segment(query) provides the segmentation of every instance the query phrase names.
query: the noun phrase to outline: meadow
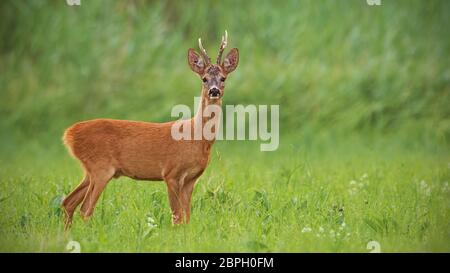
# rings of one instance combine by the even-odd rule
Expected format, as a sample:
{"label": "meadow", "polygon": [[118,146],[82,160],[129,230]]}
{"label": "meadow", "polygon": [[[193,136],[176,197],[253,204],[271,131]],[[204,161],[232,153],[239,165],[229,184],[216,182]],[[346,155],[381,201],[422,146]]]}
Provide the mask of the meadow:
{"label": "meadow", "polygon": [[[370,6],[364,1],[154,1],[81,1],[81,7],[69,6],[63,1],[23,1],[0,1],[0,252],[65,252],[69,240],[80,242],[81,252],[370,252],[368,242],[377,241],[382,252],[450,252],[450,97],[450,1],[383,1],[381,6]],[[200,92],[200,81],[187,66],[186,55],[188,47],[197,48],[197,38],[202,37],[205,47],[214,56],[224,29],[228,29],[230,46],[240,49],[240,65],[227,81],[224,104],[280,105],[280,147],[274,152],[260,152],[259,141],[216,141],[210,165],[197,183],[194,193],[191,224],[172,227],[165,183],[145,182],[124,178],[111,181],[102,195],[93,217],[85,224],[76,213],[71,231],[64,232],[60,202],[82,179],[82,170],[66,151],[61,140],[64,129],[77,121],[102,117],[160,122],[171,120],[170,111],[175,104],[191,105]]]}

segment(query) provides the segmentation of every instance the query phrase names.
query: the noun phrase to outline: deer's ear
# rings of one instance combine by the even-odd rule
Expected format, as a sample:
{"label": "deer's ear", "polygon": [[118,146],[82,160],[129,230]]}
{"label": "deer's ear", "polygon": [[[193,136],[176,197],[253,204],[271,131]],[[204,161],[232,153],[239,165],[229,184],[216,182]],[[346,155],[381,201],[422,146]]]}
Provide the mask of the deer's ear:
{"label": "deer's ear", "polygon": [[225,58],[223,64],[223,68],[227,74],[228,74],[234,71],[236,68],[239,62],[239,53],[237,48],[232,48]]}
{"label": "deer's ear", "polygon": [[191,69],[195,72],[199,74],[203,74],[205,66],[205,62],[203,60],[200,56],[194,49],[190,48],[188,51],[188,62]]}

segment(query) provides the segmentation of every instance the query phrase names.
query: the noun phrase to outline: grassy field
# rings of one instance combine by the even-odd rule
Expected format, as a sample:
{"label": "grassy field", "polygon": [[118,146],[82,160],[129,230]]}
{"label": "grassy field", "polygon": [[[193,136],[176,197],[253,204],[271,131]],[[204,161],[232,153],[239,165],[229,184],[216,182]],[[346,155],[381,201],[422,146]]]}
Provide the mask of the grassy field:
{"label": "grassy field", "polygon": [[374,240],[380,243],[382,251],[449,251],[449,210],[450,178],[448,154],[438,150],[432,153],[419,149],[409,150],[397,147],[390,140],[367,143],[353,138],[344,145],[335,146],[334,142],[314,144],[306,151],[300,146],[284,145],[277,152],[261,155],[258,146],[250,143],[244,148],[234,143],[224,142],[217,145],[211,165],[198,182],[193,199],[193,218],[189,226],[172,227],[165,185],[159,182],[138,182],[124,178],[112,181],[103,194],[93,218],[86,224],[77,216],[71,231],[65,234],[58,205],[61,197],[75,186],[82,176],[75,162],[67,157],[59,156],[57,161],[45,158],[25,165],[13,163],[2,169],[2,216],[1,221],[2,251],[62,251],[69,240],[79,241],[83,251],[162,251],[166,252],[195,251],[269,251],[370,252],[365,248],[368,242]]}
{"label": "grassy field", "polygon": [[[371,241],[379,242],[382,252],[450,252],[450,37],[450,1],[382,1],[382,6],[372,7],[360,0],[344,1],[175,1],[168,3],[153,1],[82,1],[81,7],[70,7],[63,1],[1,1],[0,6],[0,238],[0,252],[64,252],[69,241],[78,241],[83,252],[370,252],[366,245]],[[195,187],[191,224],[172,227],[165,185],[160,182],[139,182],[125,178],[113,180],[102,195],[92,219],[85,224],[77,215],[71,230],[64,233],[60,200],[82,180],[81,169],[65,150],[60,139],[64,129],[76,121],[101,117],[162,122],[169,120],[171,107],[177,104],[191,105],[200,91],[200,80],[188,69],[185,51],[201,36],[211,55],[215,55],[223,29],[228,29],[231,47],[240,48],[240,65],[227,81],[224,104],[280,105],[280,148],[273,152],[260,152],[258,141],[219,141],[215,144],[211,163]]]}

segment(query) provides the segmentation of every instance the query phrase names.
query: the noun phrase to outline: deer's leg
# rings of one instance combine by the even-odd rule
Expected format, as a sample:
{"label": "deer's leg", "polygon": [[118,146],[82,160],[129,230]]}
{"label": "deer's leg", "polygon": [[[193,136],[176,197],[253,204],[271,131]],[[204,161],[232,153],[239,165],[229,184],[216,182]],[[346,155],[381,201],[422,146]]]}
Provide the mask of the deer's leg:
{"label": "deer's leg", "polygon": [[186,182],[183,186],[181,192],[181,194],[182,204],[184,212],[184,219],[185,223],[189,223],[190,219],[190,215],[191,205],[192,194],[196,180],[197,179],[187,180]]}
{"label": "deer's leg", "polygon": [[87,173],[79,185],[63,200],[62,205],[63,208],[65,213],[65,229],[68,229],[70,226],[74,212],[77,206],[80,204],[84,197],[88,189],[89,183],[89,176]]}
{"label": "deer's leg", "polygon": [[96,204],[101,194],[105,188],[107,184],[111,179],[113,177],[114,171],[113,169],[105,169],[107,170],[98,171],[91,174],[90,179],[90,184],[85,197],[84,198],[80,211],[82,218],[85,220],[91,216],[94,210]]}
{"label": "deer's leg", "polygon": [[173,224],[181,224],[183,221],[183,212],[181,192],[180,193],[181,188],[178,179],[167,178],[166,181],[168,191],[169,201],[172,212],[172,220]]}

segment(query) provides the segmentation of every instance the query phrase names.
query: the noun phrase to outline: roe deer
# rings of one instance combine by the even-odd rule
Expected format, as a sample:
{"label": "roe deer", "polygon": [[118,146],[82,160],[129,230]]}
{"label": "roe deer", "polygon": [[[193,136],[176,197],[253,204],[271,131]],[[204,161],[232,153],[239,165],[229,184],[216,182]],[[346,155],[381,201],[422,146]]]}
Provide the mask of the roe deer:
{"label": "roe deer", "polygon": [[[163,123],[152,123],[146,122],[106,119],[95,119],[74,124],[65,131],[63,140],[72,155],[80,161],[85,173],[84,177],[79,185],[63,200],[62,205],[65,212],[65,229],[69,228],[76,208],[82,202],[80,213],[83,220],[91,216],[101,193],[112,178],[124,176],[139,180],[165,181],[167,186],[173,224],[188,223],[190,219],[190,206],[192,193],[195,182],[204,171],[209,162],[211,149],[215,139],[209,140],[174,140],[171,135],[171,128],[175,121]],[[192,47],[188,51],[188,63],[191,69],[201,77],[202,84],[200,110],[209,105],[220,105],[224,92],[224,83],[228,74],[236,69],[239,59],[238,49],[233,47],[222,62],[222,54],[227,44],[227,31],[222,39],[216,64],[212,64],[199,38],[200,56]],[[213,117],[205,117],[198,112],[187,124],[193,128],[195,123],[203,125]]]}

